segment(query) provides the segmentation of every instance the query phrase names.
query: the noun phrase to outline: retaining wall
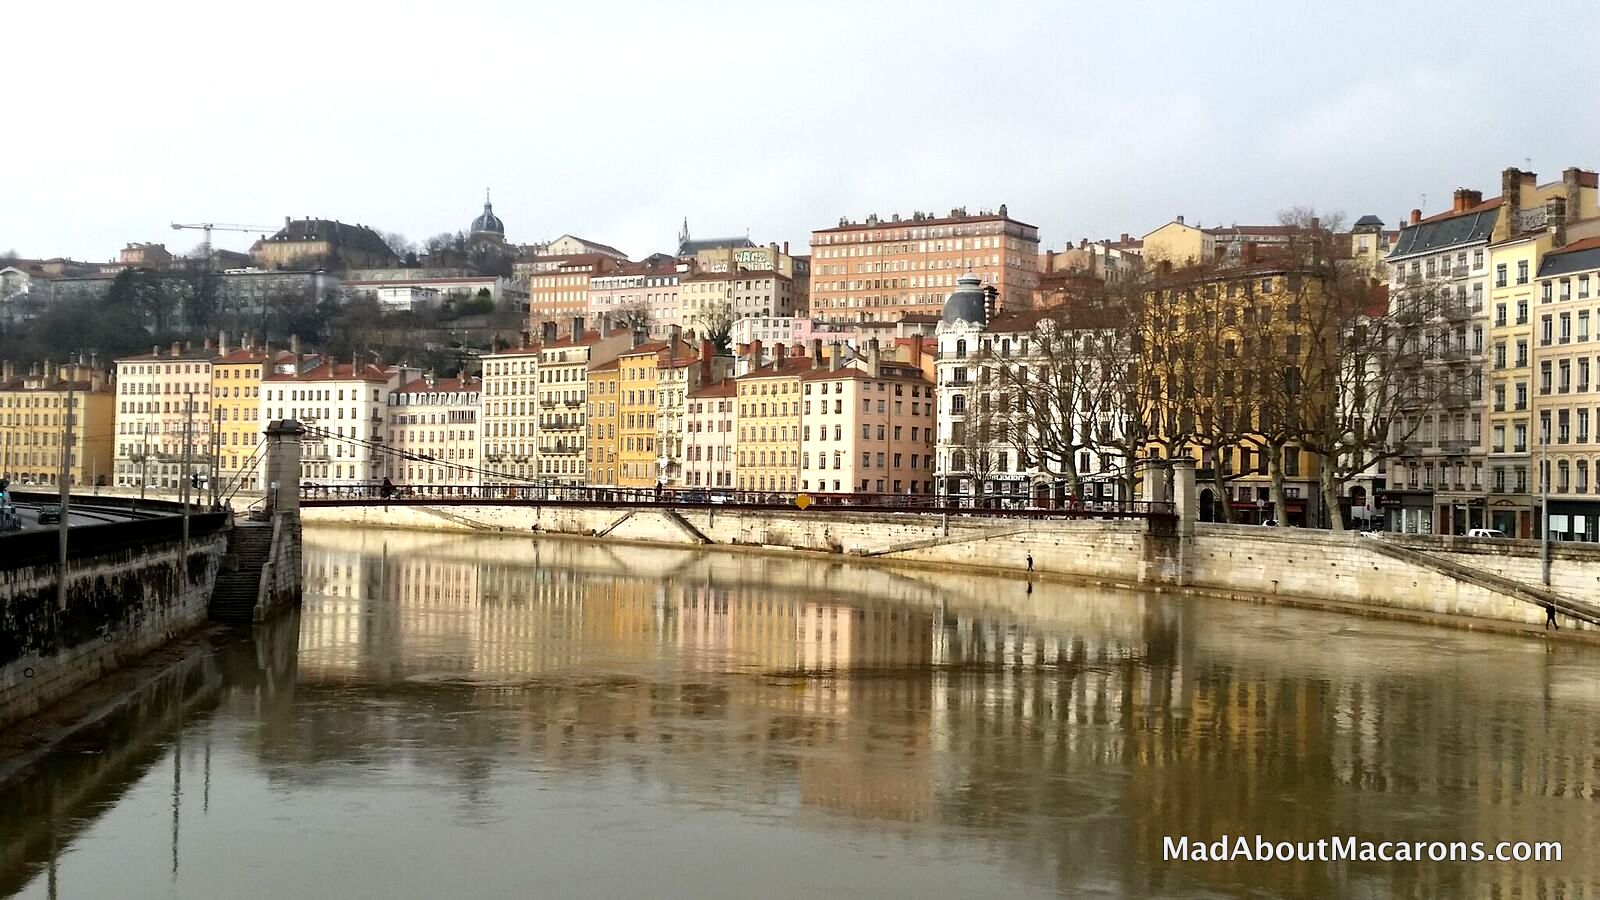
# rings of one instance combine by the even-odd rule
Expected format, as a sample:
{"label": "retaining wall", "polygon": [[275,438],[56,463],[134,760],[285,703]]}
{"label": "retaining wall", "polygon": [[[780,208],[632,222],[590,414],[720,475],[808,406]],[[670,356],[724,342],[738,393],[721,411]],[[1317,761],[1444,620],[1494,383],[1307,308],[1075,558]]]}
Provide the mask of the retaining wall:
{"label": "retaining wall", "polygon": [[[138,545],[114,541],[96,548],[92,538],[78,539],[81,534],[104,526],[74,527],[74,552],[69,561],[65,609],[57,608],[57,564],[36,557],[25,561],[1,560],[0,577],[0,727],[32,714],[132,658],[206,622],[208,601],[226,546],[226,532],[209,522],[195,521],[185,569],[182,541],[165,538]],[[153,523],[125,523],[145,526],[148,531]]]}
{"label": "retaining wall", "polygon": [[[712,546],[823,552],[899,565],[944,566],[1023,573],[1031,555],[1036,574],[1100,583],[1368,609],[1411,618],[1454,617],[1459,623],[1521,628],[1542,626],[1545,612],[1538,605],[1467,578],[1375,551],[1367,538],[1354,533],[1200,524],[1187,545],[1170,535],[1151,534],[1143,521],[973,518],[925,513],[866,514],[837,510],[780,511],[775,510],[681,510],[682,519]],[[307,507],[301,511],[307,524],[344,524],[436,530],[591,536],[603,532],[606,540],[682,545],[702,543],[661,510],[517,506],[452,506],[445,508],[398,506]],[[1538,557],[1529,547],[1483,548],[1472,546],[1435,548],[1440,557],[1530,584],[1538,584]],[[1555,569],[1554,589],[1584,600],[1599,594],[1600,551],[1565,547]],[[1563,620],[1563,627],[1587,631],[1583,623]]]}

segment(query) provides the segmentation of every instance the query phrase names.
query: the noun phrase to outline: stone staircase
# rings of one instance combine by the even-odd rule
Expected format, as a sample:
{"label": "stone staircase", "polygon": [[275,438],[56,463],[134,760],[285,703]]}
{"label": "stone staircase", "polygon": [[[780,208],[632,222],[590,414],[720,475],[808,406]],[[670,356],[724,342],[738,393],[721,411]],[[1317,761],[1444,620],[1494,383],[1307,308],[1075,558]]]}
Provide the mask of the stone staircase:
{"label": "stone staircase", "polygon": [[259,595],[261,574],[270,553],[273,536],[273,525],[268,522],[251,522],[237,520],[229,538],[228,557],[217,577],[213,593],[208,606],[209,617],[212,621],[235,624],[252,622]]}
{"label": "stone staircase", "polygon": [[1452,560],[1443,559],[1433,554],[1396,544],[1381,538],[1363,539],[1361,545],[1387,556],[1432,569],[1463,581],[1496,591],[1542,608],[1554,607],[1557,612],[1590,625],[1600,627],[1600,605],[1590,600],[1577,599],[1561,594],[1541,585],[1530,585]]}

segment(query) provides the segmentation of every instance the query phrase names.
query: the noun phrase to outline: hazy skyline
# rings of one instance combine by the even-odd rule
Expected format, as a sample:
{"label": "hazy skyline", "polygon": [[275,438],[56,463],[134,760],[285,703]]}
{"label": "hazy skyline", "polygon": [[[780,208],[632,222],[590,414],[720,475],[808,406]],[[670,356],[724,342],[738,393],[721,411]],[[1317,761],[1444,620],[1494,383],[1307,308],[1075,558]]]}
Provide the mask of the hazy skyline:
{"label": "hazy skyline", "polygon": [[[999,206],[1040,227],[1042,246],[1147,231],[1179,214],[1202,224],[1272,221],[1290,205],[1396,221],[1409,208],[1443,209],[1457,185],[1498,193],[1500,169],[1528,161],[1544,182],[1569,166],[1600,168],[1600,113],[1592,99],[1600,65],[1573,36],[1597,33],[1600,6],[1576,1],[1524,8],[1476,2],[1283,10],[1272,4],[797,4],[788,8],[717,4],[335,4],[279,3],[238,8],[212,4],[25,4],[9,12],[12,129],[0,158],[8,189],[0,211],[0,252],[107,260],[127,241],[155,241],[184,252],[201,238],[167,223],[211,221],[277,227],[285,216],[333,218],[403,233],[415,241],[468,227],[488,186],[511,241],[530,242],[569,233],[615,245],[635,257],[671,248],[685,215],[695,236],[742,235],[806,247],[810,231],[846,217]],[[245,250],[255,235],[217,233],[217,246]]]}

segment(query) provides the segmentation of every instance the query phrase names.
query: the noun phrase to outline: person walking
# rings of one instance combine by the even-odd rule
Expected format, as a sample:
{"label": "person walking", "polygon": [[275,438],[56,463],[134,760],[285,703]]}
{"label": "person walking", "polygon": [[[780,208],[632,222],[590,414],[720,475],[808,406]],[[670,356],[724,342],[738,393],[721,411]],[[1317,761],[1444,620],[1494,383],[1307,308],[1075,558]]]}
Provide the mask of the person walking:
{"label": "person walking", "polygon": [[1030,551],[1026,557],[1027,572],[1032,573],[1034,569],[1034,561]]}
{"label": "person walking", "polygon": [[1556,611],[1554,602],[1546,603],[1546,611],[1547,615],[1545,625],[1546,630],[1552,629],[1559,630],[1559,624],[1556,618]]}

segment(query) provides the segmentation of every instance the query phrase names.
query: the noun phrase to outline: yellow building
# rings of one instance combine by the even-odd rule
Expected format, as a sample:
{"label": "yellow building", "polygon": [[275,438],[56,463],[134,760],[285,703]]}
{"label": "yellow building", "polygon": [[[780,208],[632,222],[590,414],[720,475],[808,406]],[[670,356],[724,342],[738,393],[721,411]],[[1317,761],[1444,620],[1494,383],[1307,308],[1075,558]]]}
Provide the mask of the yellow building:
{"label": "yellow building", "polygon": [[1557,301],[1559,277],[1535,278],[1546,255],[1565,246],[1567,223],[1600,215],[1596,200],[1595,173],[1568,168],[1560,181],[1539,185],[1534,173],[1508,167],[1502,174],[1502,191],[1489,248],[1490,293],[1487,311],[1490,315],[1488,484],[1490,524],[1511,536],[1531,537],[1537,534],[1535,508],[1539,485],[1535,472],[1551,433],[1535,422],[1548,420],[1555,407],[1566,403],[1558,390],[1559,362],[1566,358],[1569,375],[1574,371],[1569,351],[1576,310]]}
{"label": "yellow building", "polygon": [[1600,316],[1600,236],[1572,242],[1545,255],[1537,271],[1541,297],[1551,297],[1555,320],[1549,344],[1541,338],[1536,349],[1538,389],[1535,396],[1535,410],[1549,465],[1549,524],[1551,537],[1560,540],[1600,541],[1600,431]]}
{"label": "yellow building", "polygon": [[585,421],[574,424],[586,434],[585,458],[586,468],[586,483],[591,485],[614,486],[618,484],[618,414],[620,383],[620,359],[614,358],[587,368]]}
{"label": "yellow building", "polygon": [[657,428],[659,372],[658,360],[668,348],[667,342],[648,342],[624,352],[619,356],[620,376],[617,417],[618,485],[630,487],[655,487],[662,472],[658,459],[659,453]]}
{"label": "yellow building", "polygon": [[0,473],[15,485],[58,485],[69,383],[73,392],[73,406],[80,411],[74,425],[70,483],[74,485],[108,485],[113,462],[113,437],[116,406],[114,387],[108,375],[95,367],[75,362],[59,367],[51,361],[35,365],[29,373],[17,376],[11,361],[5,361],[0,380]]}
{"label": "yellow building", "polygon": [[800,491],[801,377],[814,368],[811,357],[785,356],[736,379],[738,438],[737,489],[745,491]]}
{"label": "yellow building", "polygon": [[256,452],[262,441],[262,431],[266,423],[261,418],[260,395],[263,376],[274,371],[293,372],[295,355],[287,351],[270,351],[247,341],[245,346],[229,350],[225,335],[219,342],[218,353],[211,365],[214,429],[219,489],[237,486],[247,491],[259,491],[263,459]]}
{"label": "yellow building", "polygon": [[1212,262],[1216,257],[1216,244],[1214,235],[1207,230],[1187,225],[1181,215],[1175,219],[1142,237],[1142,256],[1148,264],[1166,262],[1176,267]]}
{"label": "yellow building", "polygon": [[[1301,372],[1306,371],[1316,310],[1326,297],[1322,271],[1298,264],[1254,263],[1235,267],[1204,270],[1167,279],[1149,291],[1140,330],[1148,369],[1159,386],[1146,398],[1156,430],[1147,449],[1151,455],[1189,455],[1204,470],[1221,469],[1222,497],[1213,478],[1199,485],[1202,518],[1223,521],[1222,503],[1228,503],[1236,522],[1252,524],[1272,519],[1288,525],[1316,526],[1319,520],[1319,458],[1279,435],[1284,496],[1282,509],[1274,508],[1268,422],[1283,421],[1296,410],[1314,406],[1308,395],[1284,391],[1279,368],[1290,358]],[[1216,422],[1214,428],[1201,428],[1203,422]]]}
{"label": "yellow building", "polygon": [[250,253],[257,266],[269,269],[333,269],[386,267],[396,264],[396,256],[381,237],[369,227],[330,220],[314,219],[293,220],[286,216],[284,227],[270,237],[264,236],[253,244]]}

